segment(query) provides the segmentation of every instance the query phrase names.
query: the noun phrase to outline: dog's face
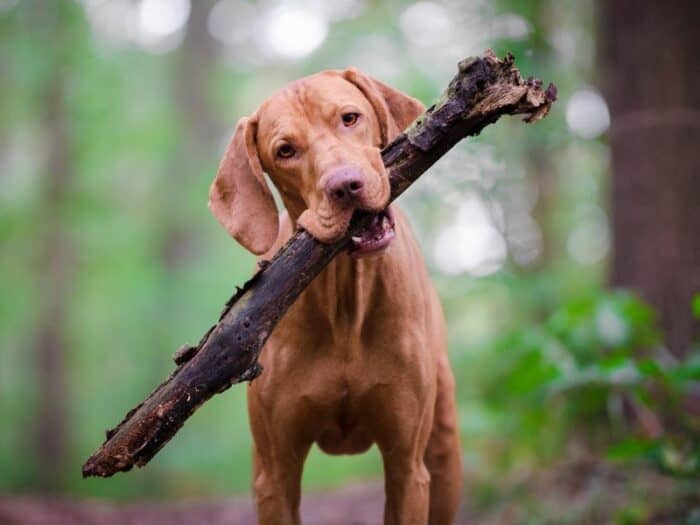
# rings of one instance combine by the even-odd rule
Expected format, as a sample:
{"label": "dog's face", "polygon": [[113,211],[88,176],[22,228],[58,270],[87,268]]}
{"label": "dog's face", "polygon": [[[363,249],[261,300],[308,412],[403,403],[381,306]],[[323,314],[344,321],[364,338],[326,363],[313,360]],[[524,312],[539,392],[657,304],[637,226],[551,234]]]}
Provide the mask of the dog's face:
{"label": "dog's face", "polygon": [[[296,81],[268,99],[251,116],[240,120],[210,191],[210,208],[217,218],[241,244],[254,253],[261,254],[269,250],[277,235],[277,214],[273,199],[264,181],[263,170],[268,174],[277,188],[292,218],[321,242],[333,242],[344,235],[355,208],[378,212],[385,210],[389,199],[389,183],[379,151],[424,110],[421,103],[353,69],[342,71],[328,71]],[[378,218],[379,222],[356,242],[360,252],[369,252],[385,246],[391,240],[385,233],[394,225],[388,212]]]}

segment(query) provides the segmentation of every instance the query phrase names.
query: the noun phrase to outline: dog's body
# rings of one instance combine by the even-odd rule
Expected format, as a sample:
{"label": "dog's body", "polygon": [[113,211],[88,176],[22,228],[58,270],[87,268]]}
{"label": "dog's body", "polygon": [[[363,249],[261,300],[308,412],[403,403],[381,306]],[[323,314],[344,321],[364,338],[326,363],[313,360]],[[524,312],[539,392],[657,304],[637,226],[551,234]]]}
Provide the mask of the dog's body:
{"label": "dog's body", "polygon": [[[300,483],[304,461],[313,442],[329,454],[360,454],[376,443],[384,460],[386,497],[385,524],[449,524],[456,512],[461,486],[461,464],[453,379],[447,357],[445,327],[441,307],[405,217],[395,208],[388,210],[388,182],[378,150],[423,111],[420,103],[354,70],[324,72],[298,81],[266,101],[251,118],[241,120],[212,187],[210,203],[213,212],[238,241],[255,253],[270,256],[291,236],[296,225],[302,225],[321,241],[331,241],[344,233],[354,209],[360,208],[378,212],[376,222],[354,241],[350,253],[338,255],[305,290],[273,331],[259,358],[265,372],[248,387],[249,412],[254,441],[254,482],[260,523],[299,524]],[[261,173],[267,172],[279,190],[287,211],[277,219],[274,205]]]}

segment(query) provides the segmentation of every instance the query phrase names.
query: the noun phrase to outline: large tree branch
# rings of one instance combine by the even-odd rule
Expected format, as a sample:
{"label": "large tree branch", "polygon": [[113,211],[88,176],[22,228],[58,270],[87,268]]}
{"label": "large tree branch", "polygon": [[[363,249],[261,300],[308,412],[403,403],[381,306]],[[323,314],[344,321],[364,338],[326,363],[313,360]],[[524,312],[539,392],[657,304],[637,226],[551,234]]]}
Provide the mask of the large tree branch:
{"label": "large tree branch", "polygon": [[[107,432],[107,440],[83,467],[83,476],[110,476],[117,472],[130,470],[134,465],[143,466],[164,446],[197,408],[216,393],[222,392],[235,383],[252,379],[261,372],[257,358],[265,341],[288,308],[311,281],[346,246],[352,234],[359,231],[371,214],[357,211],[344,238],[332,244],[322,244],[302,230],[296,232],[286,245],[229,300],[217,324],[207,332],[196,347],[185,347],[174,356],[179,367],[138,406],[131,410],[117,427]],[[483,57],[464,60],[459,65],[459,70],[442,97],[397,138],[381,152],[390,179],[392,201],[402,193],[439,158],[465,136],[475,135],[503,115],[524,114],[527,123],[545,117],[557,94],[553,85],[543,91],[541,82],[533,79],[523,80],[509,55],[501,61],[488,51]]]}

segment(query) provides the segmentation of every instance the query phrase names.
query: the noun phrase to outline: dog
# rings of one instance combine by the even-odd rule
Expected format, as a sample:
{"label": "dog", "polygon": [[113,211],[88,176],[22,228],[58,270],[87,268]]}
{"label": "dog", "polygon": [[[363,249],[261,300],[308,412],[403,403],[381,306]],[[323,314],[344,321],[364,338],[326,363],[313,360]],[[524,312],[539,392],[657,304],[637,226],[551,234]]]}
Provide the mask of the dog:
{"label": "dog", "polygon": [[[216,218],[243,247],[262,258],[270,258],[300,226],[321,242],[337,241],[345,232],[356,208],[377,213],[371,224],[313,280],[277,325],[259,356],[265,372],[249,384],[247,393],[249,416],[254,442],[254,489],[260,524],[299,524],[300,485],[305,458],[314,443],[328,454],[358,454],[376,444],[382,454],[385,477],[384,524],[449,524],[454,520],[461,490],[462,466],[453,374],[448,361],[444,315],[405,215],[394,205],[388,206],[391,187],[379,152],[425,110],[422,103],[355,69],[325,71],[293,82],[263,102],[255,112],[238,123],[210,189],[209,206]],[[263,173],[275,184],[286,210],[279,215]]]}

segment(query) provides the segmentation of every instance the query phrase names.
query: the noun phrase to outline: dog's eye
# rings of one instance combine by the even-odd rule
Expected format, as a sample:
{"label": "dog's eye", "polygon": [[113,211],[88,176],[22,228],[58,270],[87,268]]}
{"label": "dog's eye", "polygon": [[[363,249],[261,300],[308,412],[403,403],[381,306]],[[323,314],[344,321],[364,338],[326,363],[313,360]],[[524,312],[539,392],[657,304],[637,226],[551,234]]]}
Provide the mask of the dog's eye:
{"label": "dog's eye", "polygon": [[277,153],[276,153],[278,157],[283,158],[289,158],[295,155],[296,151],[294,147],[289,144],[284,144],[278,148]]}
{"label": "dog's eye", "polygon": [[345,126],[348,127],[353,126],[358,120],[360,116],[360,114],[355,112],[350,112],[342,115],[342,120]]}

